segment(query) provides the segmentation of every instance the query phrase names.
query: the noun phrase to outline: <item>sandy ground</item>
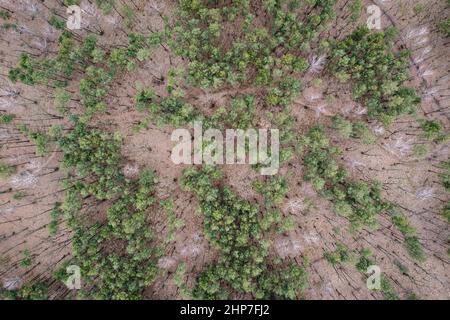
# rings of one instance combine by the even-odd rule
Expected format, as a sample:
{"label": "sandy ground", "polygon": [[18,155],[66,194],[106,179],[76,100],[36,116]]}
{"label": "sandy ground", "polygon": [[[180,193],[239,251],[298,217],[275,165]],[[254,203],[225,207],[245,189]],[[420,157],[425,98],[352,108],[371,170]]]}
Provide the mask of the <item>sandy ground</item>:
{"label": "sandy ground", "polygon": [[[449,158],[449,145],[433,146],[433,150],[425,159],[417,160],[412,156],[412,146],[423,141],[413,117],[403,117],[388,130],[380,131],[376,122],[370,124],[380,137],[375,145],[365,146],[356,141],[333,138],[333,143],[345,150],[341,162],[351,170],[355,179],[376,179],[384,183],[383,193],[386,198],[399,204],[415,228],[427,255],[427,261],[420,264],[411,261],[402,243],[403,236],[393,227],[388,215],[380,215],[378,230],[364,230],[355,234],[348,232],[348,222],[332,212],[330,203],[316,194],[308,184],[302,181],[302,163],[299,157],[284,164],[280,171],[288,177],[290,189],[282,206],[284,216],[294,216],[296,228],[288,233],[272,235],[271,255],[294,259],[300,263],[305,256],[311,263],[308,268],[310,286],[302,298],[309,299],[382,299],[381,294],[369,291],[361,274],[353,267],[333,267],[323,257],[325,251],[333,251],[338,240],[353,249],[369,248],[386,277],[390,279],[396,292],[402,297],[411,292],[424,299],[450,299],[449,258],[447,254],[449,226],[439,213],[449,197],[439,182],[437,164]],[[113,131],[121,131],[125,137],[123,151],[129,170],[137,171],[150,166],[156,170],[160,178],[157,195],[160,199],[174,198],[176,215],[185,221],[185,226],[179,230],[173,243],[164,245],[164,256],[160,261],[160,267],[166,270],[146,292],[146,297],[153,299],[180,298],[179,291],[173,281],[173,273],[179,262],[186,261],[188,286],[194,282],[196,276],[216,255],[202,235],[202,217],[197,212],[197,203],[192,194],[182,192],[178,183],[183,167],[172,163],[170,159],[172,127],[151,127],[138,133],[133,132],[133,126],[144,116],[134,110],[133,103],[137,82],[152,88],[159,94],[164,94],[165,83],[156,83],[152,75],[166,77],[168,69],[183,63],[175,57],[158,48],[135,72],[127,73],[113,84],[113,93],[107,98],[108,112],[95,120],[99,127]],[[51,237],[48,232],[49,212],[57,201],[61,201],[64,190],[60,183],[65,173],[57,168],[62,155],[54,146],[48,157],[37,157],[32,142],[9,124],[0,128],[2,162],[17,166],[17,174],[0,182],[0,284],[19,278],[19,283],[49,279],[52,271],[71,255],[70,232],[61,220],[58,235]],[[435,22],[445,16],[444,1],[365,1],[366,5],[377,3],[383,11],[382,27],[394,25],[401,31],[397,46],[410,48],[414,54],[411,63],[411,84],[424,99],[419,114],[442,121],[449,128],[449,41],[436,31]],[[13,20],[21,26],[20,33],[9,30],[0,30],[0,110],[17,115],[13,123],[27,123],[31,128],[43,130],[59,122],[69,129],[69,124],[52,116],[56,113],[53,103],[51,88],[27,86],[9,81],[6,76],[9,68],[15,65],[20,53],[24,51],[43,56],[55,53],[58,34],[45,22],[52,8],[58,8],[57,13],[63,15],[65,11],[54,1],[0,1],[0,6],[14,11]],[[295,128],[299,135],[315,123],[329,124],[330,116],[341,113],[357,119],[364,115],[364,109],[351,100],[350,89],[323,75],[309,75],[303,81],[306,88],[292,106],[292,113],[297,120]],[[125,43],[125,34],[118,27],[122,18],[116,13],[103,17],[91,3],[83,0],[80,5],[84,11],[83,28],[105,31],[99,38],[101,44],[111,45]],[[251,182],[259,176],[248,166],[224,166],[225,180],[241,197],[261,204],[262,199],[251,189]],[[169,15],[173,12],[174,1],[133,1],[139,8],[137,30],[161,30],[162,22],[155,8]],[[204,112],[227,101],[232,91],[204,92],[197,89],[188,92],[188,99],[195,107]],[[337,17],[330,30],[320,36],[342,38],[354,28],[355,24],[344,22],[350,12],[345,6],[350,1],[337,1]],[[168,229],[163,211],[151,213],[152,227],[161,243]],[[33,254],[32,268],[21,268],[22,253],[26,248]],[[70,293],[54,281],[51,298],[62,298]],[[412,8],[420,2],[427,6],[424,13],[416,14]],[[322,77],[322,85],[316,89],[309,83],[315,77]],[[13,200],[13,193],[22,192],[26,195],[21,200]],[[408,268],[408,275],[401,274],[398,263]],[[263,119],[263,110],[258,105],[258,117]],[[78,111],[77,101],[71,101],[71,107]],[[84,210],[102,211],[94,205]],[[75,80],[68,90],[77,91]],[[306,203],[312,203],[314,208],[306,210]],[[359,22],[367,20],[364,13]],[[250,91],[258,97],[258,90]],[[78,34],[87,34],[85,29]],[[9,92],[20,92],[9,96]]]}

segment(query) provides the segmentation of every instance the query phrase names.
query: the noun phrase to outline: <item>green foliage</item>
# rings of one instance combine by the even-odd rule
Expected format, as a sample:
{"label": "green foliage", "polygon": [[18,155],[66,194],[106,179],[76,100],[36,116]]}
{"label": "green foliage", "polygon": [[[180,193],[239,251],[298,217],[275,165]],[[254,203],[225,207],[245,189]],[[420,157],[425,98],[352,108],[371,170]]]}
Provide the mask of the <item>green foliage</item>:
{"label": "green foliage", "polygon": [[[80,266],[85,281],[91,288],[89,296],[98,299],[141,299],[143,290],[155,279],[157,274],[156,259],[160,254],[158,248],[151,248],[152,233],[148,226],[146,210],[150,208],[155,201],[153,195],[156,179],[153,171],[147,170],[142,172],[138,181],[117,182],[119,189],[116,194],[120,194],[119,198],[108,208],[106,224],[97,223],[89,225],[77,213],[81,204],[78,190],[73,189],[66,195],[65,200],[61,207],[69,221],[69,225],[74,229],[73,244],[73,253],[76,264]],[[120,242],[122,245],[106,252],[101,251],[102,247]]]}
{"label": "green foliage", "polygon": [[303,148],[311,150],[313,152],[318,152],[325,149],[329,147],[329,140],[322,126],[313,126],[307,133],[307,134],[301,137],[301,143],[303,147]]}
{"label": "green foliage", "polygon": [[202,272],[200,274],[197,278],[196,286],[193,290],[192,294],[194,299],[205,300],[224,300],[228,298],[228,293],[225,289],[221,287],[221,277],[219,274],[218,267],[214,265],[210,265]]}
{"label": "green foliage", "polygon": [[55,107],[58,112],[63,115],[67,113],[68,109],[67,105],[71,98],[71,95],[63,88],[56,88],[55,91],[54,97],[54,101]]}
{"label": "green foliage", "polygon": [[353,132],[353,127],[351,122],[347,120],[345,120],[342,116],[338,115],[337,115],[332,118],[332,128],[338,132],[341,137],[346,138],[350,138]]}
{"label": "green foliage", "polygon": [[150,122],[160,125],[166,125],[179,126],[188,124],[196,118],[197,114],[194,108],[191,104],[184,102],[183,99],[171,96],[167,97],[159,98],[150,90],[140,90],[135,98],[136,103],[136,107],[140,112],[145,110],[150,114],[141,121],[137,127],[137,129],[142,129],[147,128]]}
{"label": "green foliage", "polygon": [[20,200],[24,198],[27,194],[24,192],[21,191],[14,193],[13,198],[15,200]]}
{"label": "green foliage", "polygon": [[436,121],[428,120],[420,120],[419,122],[425,138],[432,141],[436,143],[444,143],[449,140],[450,135],[445,132],[443,127],[441,123]]}
{"label": "green foliage", "polygon": [[66,168],[73,167],[80,178],[87,178],[89,182],[78,182],[75,186],[82,195],[94,194],[98,199],[107,199],[112,197],[118,190],[117,180],[122,180],[119,170],[119,163],[121,159],[120,148],[121,137],[117,136],[113,137],[108,133],[93,129],[87,128],[84,124],[78,123],[73,130],[68,135],[59,138],[57,142],[59,146],[64,152],[63,164]]}
{"label": "green foliage", "polygon": [[48,20],[49,24],[53,26],[55,28],[59,30],[64,30],[66,25],[65,21],[61,19],[54,15],[51,15]]}
{"label": "green foliage", "polygon": [[298,80],[288,77],[287,77],[280,81],[277,87],[270,89],[267,95],[266,99],[266,103],[270,106],[279,106],[287,108],[292,101],[301,91],[301,84]]}
{"label": "green foliage", "polygon": [[21,261],[20,260],[20,265],[23,267],[29,267],[31,266],[33,261],[32,258],[31,252],[27,249],[26,249],[22,252],[23,256],[23,257]]}
{"label": "green foliage", "polygon": [[204,228],[205,236],[219,252],[218,260],[203,271],[199,276],[193,291],[193,297],[197,299],[224,299],[230,296],[227,287],[239,292],[250,293],[256,298],[280,297],[291,298],[295,297],[298,291],[303,289],[306,281],[304,272],[299,266],[276,273],[270,272],[266,263],[269,243],[263,237],[263,230],[259,222],[260,218],[258,207],[240,198],[228,188],[220,186],[216,183],[222,174],[213,167],[206,167],[202,170],[190,169],[185,170],[181,182],[182,190],[194,192],[198,199],[201,211],[204,216]]}
{"label": "green foliage", "polygon": [[7,178],[16,173],[16,167],[14,166],[3,163],[0,163],[0,178],[3,179]]}
{"label": "green foliage", "polygon": [[[22,54],[16,67],[9,70],[9,78],[13,81],[20,81],[29,85],[46,85],[55,87],[54,99],[56,107],[61,114],[69,113],[68,106],[71,96],[64,88],[77,71],[83,74],[79,84],[82,105],[87,109],[81,116],[71,115],[69,119],[75,124],[68,134],[59,126],[52,126],[49,135],[28,130],[26,126],[20,126],[21,131],[29,136],[38,146],[38,154],[45,156],[50,139],[54,139],[64,153],[62,164],[67,170],[68,175],[63,184],[66,191],[64,201],[55,205],[50,214],[49,232],[56,235],[59,220],[62,214],[72,230],[73,262],[81,267],[83,283],[87,290],[81,291],[80,297],[102,299],[139,299],[147,286],[153,281],[157,274],[156,259],[160,254],[159,247],[151,247],[152,233],[148,226],[148,212],[155,202],[153,195],[157,180],[153,171],[144,170],[137,181],[130,181],[123,176],[120,166],[123,160],[121,153],[121,134],[113,134],[89,127],[89,121],[96,112],[104,111],[106,107],[105,100],[112,82],[120,72],[133,69],[136,65],[136,60],[142,61],[150,56],[151,49],[161,45],[164,34],[156,31],[148,36],[131,32],[128,37],[129,45],[108,51],[97,45],[96,37],[88,35],[81,42],[68,31],[63,31],[58,39],[59,47],[54,58],[39,58],[26,54]],[[86,215],[84,209],[85,199],[95,202],[109,200],[106,214],[97,221]],[[102,1],[97,0],[96,4],[105,12],[110,12],[114,7],[115,1]],[[65,25],[53,15],[48,21],[55,27],[63,29]],[[161,109],[170,113],[177,107],[176,103],[166,102]],[[5,177],[15,172],[3,164],[0,171]],[[67,0],[64,4],[69,5],[79,1]],[[126,11],[127,18],[132,18]]]}
{"label": "green foliage", "polygon": [[173,208],[174,206],[173,200],[171,198],[167,198],[169,199],[159,201],[161,205],[164,209],[167,217],[167,221],[168,233],[166,237],[166,242],[171,242],[175,241],[176,231],[183,227],[184,225],[184,221],[176,216],[176,215]]}
{"label": "green foliage", "polygon": [[[76,177],[67,179],[65,183],[67,190],[63,203],[56,207],[50,228],[54,232],[56,218],[63,212],[68,222],[68,226],[73,229],[73,254],[76,264],[80,266],[86,285],[91,287],[89,296],[98,299],[137,299],[141,297],[142,292],[153,280],[157,273],[155,258],[159,253],[157,249],[150,246],[152,233],[148,227],[146,210],[154,203],[153,192],[157,180],[152,170],[143,171],[137,181],[127,181],[120,171],[121,154],[120,149],[121,137],[90,128],[75,120],[75,128],[63,137],[60,130],[54,130],[53,136],[64,153],[63,164]],[[107,211],[106,224],[87,222],[79,213],[82,206],[82,198],[91,196],[98,200],[116,199]],[[114,250],[103,251],[101,249],[114,243],[122,243]]]}
{"label": "green foliage", "polygon": [[21,54],[17,67],[9,70],[9,79],[14,82],[20,81],[27,85],[44,84],[52,83],[56,87],[64,85],[67,79],[73,75],[77,64],[81,64],[83,69],[86,65],[89,53],[85,50],[95,44],[95,39],[91,36],[86,37],[85,42],[79,46],[74,39],[71,33],[64,31],[59,38],[59,47],[56,56],[52,59],[43,58],[43,59],[34,58],[27,54]]}
{"label": "green foliage", "polygon": [[404,265],[398,261],[393,262],[395,263],[395,264],[398,268],[400,272],[404,275],[409,275],[409,269]]}
{"label": "green foliage", "polygon": [[322,86],[323,82],[324,81],[320,78],[316,78],[312,80],[312,85],[316,88],[320,88]]}
{"label": "green foliage", "polygon": [[[188,85],[196,85],[205,89],[245,83],[254,83],[260,85],[267,85],[279,80],[283,72],[304,72],[308,66],[306,59],[298,55],[298,49],[308,51],[310,47],[310,42],[316,40],[318,33],[323,30],[325,25],[334,15],[334,0],[311,2],[311,8],[304,8],[304,10],[315,8],[314,14],[309,15],[304,19],[300,19],[301,13],[297,6],[293,5],[286,7],[277,2],[271,3],[266,2],[264,8],[270,24],[262,26],[256,23],[255,15],[259,13],[247,1],[231,2],[219,7],[200,1],[180,1],[179,19],[175,25],[166,25],[166,34],[173,34],[169,43],[175,53],[189,61],[187,81]],[[239,31],[227,36],[224,27],[231,22],[235,24],[234,30]],[[278,58],[275,53],[279,47],[285,47],[285,54]],[[230,37],[231,43],[225,46],[224,37]]]}
{"label": "green foliage", "polygon": [[61,207],[61,205],[58,201],[50,212],[50,222],[48,226],[50,235],[53,236],[54,236],[57,234],[58,230],[59,220],[60,218],[63,214],[63,212],[60,207]]}
{"label": "green foliage", "polygon": [[324,255],[325,259],[333,266],[339,266],[354,265],[360,273],[365,274],[370,266],[375,265],[375,262],[371,258],[371,251],[365,248],[359,251],[350,250],[347,246],[340,242],[336,243],[336,247],[335,251],[331,252],[325,252]]}
{"label": "green foliage", "polygon": [[279,229],[280,234],[281,233],[286,233],[295,230],[296,225],[295,218],[294,220],[293,216],[286,216],[288,217],[284,217]]}
{"label": "green foliage", "polygon": [[3,23],[0,27],[3,30],[12,30],[17,31],[18,29],[18,28],[17,24],[13,23]]}
{"label": "green foliage", "polygon": [[306,59],[302,57],[298,57],[292,54],[289,53],[284,55],[280,58],[279,64],[280,62],[281,66],[287,69],[287,71],[300,72],[306,72],[309,67],[309,63]]}
{"label": "green foliage", "polygon": [[316,126],[309,130],[307,134],[302,137],[302,144],[307,153],[304,157],[304,180],[312,183],[313,187],[318,191],[322,191],[324,195],[334,202],[334,211],[338,214],[348,218],[354,228],[358,229],[364,225],[371,227],[377,226],[376,218],[378,214],[391,208],[392,205],[382,200],[381,195],[381,185],[376,182],[355,182],[347,180],[348,172],[336,162],[335,157],[339,154],[339,150],[329,146],[329,141],[322,127]]}
{"label": "green foliage", "polygon": [[186,270],[186,264],[185,262],[181,262],[177,267],[177,268],[174,275],[174,281],[177,286],[180,290],[180,293],[183,299],[191,299],[192,294],[186,284],[185,276]]}
{"label": "green foliage", "polygon": [[297,299],[298,292],[307,289],[307,274],[303,268],[291,263],[290,265],[281,269],[267,271],[262,277],[260,284],[261,287],[258,298],[269,299],[290,299],[292,300]]}
{"label": "green foliage", "polygon": [[253,185],[256,191],[264,196],[265,201],[267,205],[277,205],[282,203],[288,191],[288,185],[286,179],[282,177],[275,176],[264,180],[256,180]]}
{"label": "green foliage", "polygon": [[29,137],[36,145],[36,155],[40,156],[44,156],[48,155],[48,150],[49,138],[47,134],[41,132],[35,131],[33,131],[29,133]]}
{"label": "green foliage", "polygon": [[337,266],[351,262],[352,258],[352,253],[347,246],[346,246],[342,243],[338,242],[337,244],[336,242],[336,250],[332,252],[327,252],[327,250],[324,254],[325,259],[333,266]]}
{"label": "green foliage", "polygon": [[392,287],[391,283],[389,281],[386,277],[381,277],[381,292],[386,300],[398,300],[399,298]]}
{"label": "green foliage", "polygon": [[0,289],[0,299],[13,300],[46,300],[49,298],[48,293],[48,286],[44,283],[39,282],[34,284],[30,285],[29,284],[25,285],[19,290],[13,290],[7,291],[9,290]]}
{"label": "green foliage", "polygon": [[135,99],[135,103],[136,109],[140,112],[142,112],[148,109],[149,104],[156,99],[156,95],[155,94],[152,90],[146,89],[142,89],[136,94]]}
{"label": "green foliage", "polygon": [[105,53],[103,49],[99,48],[96,48],[91,51],[92,62],[97,64],[103,62],[105,58]]}
{"label": "green foliage", "polygon": [[420,296],[419,298],[416,293],[412,292],[408,292],[407,297],[406,295],[406,300],[420,300]]}
{"label": "green foliage", "polygon": [[346,120],[340,115],[337,115],[332,118],[332,128],[338,132],[340,136],[344,138],[348,138],[352,137],[353,138],[360,139],[363,144],[372,144],[376,141],[376,137],[369,128],[365,122],[359,121],[352,123],[350,121]]}
{"label": "green foliage", "polygon": [[36,155],[40,156],[44,156],[48,155],[48,146],[50,137],[45,133],[35,130],[30,130],[26,125],[20,124],[18,127],[19,131],[28,137],[36,146]]}
{"label": "green foliage", "polygon": [[450,37],[450,17],[447,18],[439,22],[439,29],[448,37]]}
{"label": "green foliage", "polygon": [[10,12],[9,12],[5,10],[1,10],[0,13],[0,18],[5,20],[9,20],[11,16]]}
{"label": "green foliage", "polygon": [[[366,275],[369,267],[377,264],[372,258],[371,259],[372,254],[370,250],[366,248],[358,251],[354,251],[350,250],[347,246],[342,243],[338,242],[336,245],[336,250],[332,252],[325,252],[324,257],[331,265],[335,266],[340,266],[353,265],[361,274]],[[380,290],[386,300],[397,300],[399,299],[389,280],[383,275],[381,275],[381,286]]]}
{"label": "green foliage", "polygon": [[392,28],[379,32],[372,32],[366,27],[359,27],[349,36],[343,40],[333,44],[330,56],[329,70],[339,79],[345,82],[351,80],[353,84],[353,97],[368,107],[368,116],[383,119],[393,117],[406,113],[413,113],[420,102],[420,98],[416,94],[413,89],[401,86],[409,77],[408,68],[410,52],[406,51],[394,52],[392,46],[396,32]]}
{"label": "green foliage", "polygon": [[406,236],[411,236],[415,234],[415,229],[411,227],[406,216],[398,214],[397,214],[392,217],[392,220],[394,224],[398,229],[400,232]]}
{"label": "green foliage", "polygon": [[[156,263],[154,258],[158,253],[148,245],[153,235],[148,228],[146,210],[154,203],[154,199],[151,195],[154,191],[154,187],[156,180],[154,172],[148,170],[143,172],[137,182],[126,184],[121,191],[122,196],[107,210],[108,226],[107,230],[111,235],[113,239],[126,241],[125,252],[126,258],[113,254],[108,255],[101,261],[107,265],[99,264],[102,268],[98,274],[103,283],[99,291],[99,296],[105,299],[111,298],[114,299],[135,299],[139,297],[142,292],[154,279],[157,273]],[[113,275],[117,273],[121,274],[120,278]],[[84,270],[88,270],[87,265]]]}
{"label": "green foliage", "polygon": [[151,104],[150,108],[151,113],[155,116],[160,116],[163,120],[168,122],[176,126],[188,123],[194,119],[195,112],[193,106],[185,102],[180,99],[174,98],[165,98],[158,104]]}
{"label": "green foliage", "polygon": [[126,27],[131,28],[133,24],[133,20],[135,16],[135,14],[131,7],[129,5],[125,4],[124,4],[121,9],[121,12],[124,17],[124,19]]}
{"label": "green foliage", "polygon": [[324,29],[327,22],[335,17],[334,8],[335,1],[326,0],[324,1],[312,1],[308,3],[318,9],[317,12],[308,15],[304,21],[303,21],[297,17],[295,10],[284,10],[281,2],[273,2],[273,5],[267,6],[268,11],[273,13],[274,17],[273,28],[273,32],[277,42],[275,43],[280,44],[285,43],[287,48],[296,48],[300,47],[305,49],[309,48],[309,43],[317,38],[319,32]]}
{"label": "green foliage", "polygon": [[92,66],[88,66],[86,70],[86,77],[80,80],[79,88],[82,99],[82,104],[86,107],[88,111],[92,112],[105,111],[105,105],[103,101],[107,94],[109,90],[109,86],[113,78],[112,74],[108,73],[102,68],[97,68]]}
{"label": "green foliage", "polygon": [[[269,88],[261,94],[267,107],[280,112],[270,118],[282,129],[281,143],[290,147],[283,148],[281,160],[291,159],[296,136],[291,130],[294,120],[287,111],[289,105],[301,90],[300,76],[309,66],[306,56],[333,15],[334,0],[282,1],[266,1],[257,9],[247,0],[231,2],[180,0],[179,22],[171,26],[167,23],[165,33],[154,32],[150,36],[130,32],[128,46],[118,46],[110,51],[97,45],[94,37],[88,35],[82,43],[66,30],[61,33],[57,55],[51,59],[22,54],[16,68],[10,70],[9,79],[31,85],[40,84],[55,86],[55,106],[61,114],[67,114],[71,95],[63,88],[76,72],[84,74],[79,84],[81,102],[87,112],[80,116],[71,116],[75,127],[66,135],[60,127],[54,127],[50,135],[32,131],[29,136],[38,146],[38,155],[47,155],[49,139],[54,138],[64,153],[63,164],[69,173],[63,187],[67,190],[63,204],[57,203],[50,213],[49,234],[56,235],[59,220],[63,214],[74,234],[72,241],[74,262],[81,266],[86,291],[81,294],[98,299],[139,299],[157,275],[156,259],[160,254],[159,248],[152,246],[153,232],[149,228],[149,218],[155,202],[154,194],[157,178],[153,170],[144,170],[137,181],[126,179],[120,169],[122,163],[121,136],[92,128],[88,123],[94,113],[107,110],[105,100],[115,78],[122,72],[134,70],[140,62],[150,58],[152,48],[159,46],[166,37],[170,38],[170,47],[187,62],[187,69],[170,72],[167,85],[168,97],[161,97],[148,89],[139,89],[135,99],[137,111],[149,113],[138,126],[146,127],[150,121],[160,124],[183,125],[199,116],[193,106],[183,100],[184,90],[182,81],[208,90],[226,86],[240,86],[244,89],[259,85]],[[232,292],[245,293],[259,299],[296,299],[307,284],[305,267],[289,263],[271,263],[269,253],[270,242],[265,237],[265,232],[273,232],[275,224],[284,233],[295,226],[292,216],[284,219],[276,206],[281,204],[289,188],[285,178],[277,177],[255,182],[253,187],[265,197],[266,210],[262,213],[257,206],[241,198],[220,181],[221,173],[216,169],[207,167],[201,170],[189,169],[184,172],[181,183],[183,190],[195,192],[204,220],[205,237],[218,252],[218,258],[199,275],[191,294],[185,283],[186,264],[180,263],[173,278],[183,297],[202,299],[226,299]],[[406,52],[393,53],[391,30],[372,34],[361,27],[342,42],[333,45],[331,69],[339,79],[353,81],[353,97],[367,104],[369,115],[385,119],[412,111],[420,100],[411,89],[401,86],[408,78]],[[305,179],[332,201],[334,212],[348,218],[353,226],[374,226],[378,215],[392,206],[381,199],[381,186],[375,182],[356,182],[348,180],[348,173],[336,160],[341,151],[331,146],[322,127],[314,127],[300,139],[299,147],[305,151]],[[242,129],[251,128],[256,122],[256,96],[245,95],[232,98],[229,106],[219,108],[210,119],[210,123]],[[350,262],[357,258],[356,267],[361,272],[371,265],[370,252],[363,250],[357,255],[338,242],[336,252],[326,253],[327,260],[334,265]],[[373,143],[375,138],[364,122],[352,124],[341,117],[334,117],[333,126],[342,136],[362,139],[363,144]],[[419,259],[423,252],[413,229],[396,215],[392,220],[405,236],[405,243],[410,254]],[[166,211],[168,231],[167,242],[174,241],[175,232],[184,225],[174,212],[172,198],[159,203]],[[116,10],[114,0],[95,0],[96,5],[106,14],[117,11],[125,17],[125,23],[131,28],[135,14],[127,4]],[[38,284],[10,294],[20,299],[46,297],[46,289]],[[84,210],[86,199],[93,202],[100,201],[109,207],[104,215],[93,219]],[[361,1],[356,0],[351,3],[352,19],[357,21],[362,7]],[[49,23],[58,29],[64,30],[66,24],[55,16],[50,16]],[[394,298],[395,294],[386,279],[382,291],[387,298]],[[13,167],[0,164],[0,177],[14,174]],[[238,27],[238,34],[226,35],[230,23]],[[269,18],[262,25],[256,17],[262,14]],[[13,120],[2,115],[2,124]],[[63,0],[67,6],[78,0]]]}
{"label": "green foliage", "polygon": [[10,69],[8,75],[9,79],[13,82],[20,81],[28,85],[33,85],[37,83],[42,83],[47,81],[50,77],[52,69],[48,60],[34,60],[27,54],[21,54],[17,68]]}
{"label": "green foliage", "polygon": [[427,146],[420,144],[414,146],[413,151],[414,156],[418,158],[423,158],[427,156],[429,152],[429,150],[427,147]]}
{"label": "green foliage", "polygon": [[267,113],[267,117],[271,122],[274,127],[279,128],[279,141],[281,146],[280,157],[280,162],[290,160],[284,158],[283,153],[285,150],[289,150],[295,148],[300,149],[301,147],[298,142],[298,138],[295,131],[294,132],[295,118],[290,114],[289,110],[282,110],[284,111],[273,113],[271,112]]}
{"label": "green foliage", "polygon": [[363,4],[361,0],[353,0],[350,6],[351,14],[351,20],[355,22],[359,20],[363,8]]}
{"label": "green foliage", "polygon": [[267,231],[270,230],[273,225],[277,223],[281,223],[282,219],[281,211],[277,210],[267,210],[260,219],[259,223],[263,231]]}
{"label": "green foliage", "polygon": [[339,167],[337,163],[333,158],[339,151],[335,148],[329,147],[329,141],[322,127],[316,126],[309,130],[309,131],[306,135],[302,137],[302,144],[304,148],[309,151],[304,159],[304,167],[305,165],[304,177],[305,181],[311,182],[316,190],[319,191],[323,190],[328,180],[332,183],[336,183],[342,180],[346,174],[343,169]]}
{"label": "green foliage", "polygon": [[408,252],[411,257],[417,261],[422,262],[426,260],[426,256],[424,252],[423,247],[419,240],[416,236],[406,236],[405,239],[405,245]]}
{"label": "green foliage", "polygon": [[[63,114],[67,113],[67,104],[71,97],[63,88],[66,84],[67,80],[71,78],[76,70],[82,71],[84,76],[79,83],[81,102],[88,112],[80,119],[86,123],[94,113],[105,111],[106,106],[104,101],[109,91],[111,83],[120,71],[133,69],[135,65],[135,61],[138,57],[142,59],[148,58],[151,49],[160,45],[162,40],[162,34],[156,32],[148,36],[132,32],[128,36],[128,47],[114,49],[107,55],[103,49],[97,46],[97,41],[95,37],[90,35],[85,38],[81,44],[75,41],[71,33],[64,31],[59,39],[59,47],[56,56],[51,59],[36,59],[27,54],[21,54],[17,67],[9,70],[9,77],[12,82],[20,81],[29,85],[52,83],[57,89],[55,93],[55,103],[57,110]],[[143,55],[142,50],[149,54]]]}
{"label": "green foliage", "polygon": [[416,14],[420,14],[424,12],[425,10],[425,6],[422,4],[418,4],[414,6],[413,9],[414,13]]}
{"label": "green foliage", "polygon": [[358,260],[355,265],[358,271],[365,274],[370,266],[375,265],[375,262],[370,258],[372,254],[370,250],[368,249],[363,249],[359,252],[359,256]]}
{"label": "green foliage", "polygon": [[445,189],[450,192],[450,158],[449,160],[441,162],[439,166],[444,171],[438,176],[440,176],[441,182]]}
{"label": "green foliage", "polygon": [[367,145],[372,144],[376,142],[376,137],[369,128],[366,123],[359,121],[353,124],[352,133],[352,137],[358,139],[360,139],[362,143]]}
{"label": "green foliage", "polygon": [[392,218],[392,222],[405,237],[405,245],[408,252],[411,257],[417,261],[422,262],[426,260],[426,257],[422,246],[419,240],[416,235],[416,230],[410,225],[408,220],[406,216],[396,213],[398,214],[393,214]]}
{"label": "green foliage", "polygon": [[16,115],[12,114],[2,113],[0,116],[0,124],[8,124],[12,122],[14,120],[15,116]]}
{"label": "green foliage", "polygon": [[107,15],[111,13],[114,8],[116,1],[114,0],[95,0],[95,3],[100,10],[101,10],[103,14]]}
{"label": "green foliage", "polygon": [[67,273],[67,268],[70,264],[71,266],[71,260],[67,260],[58,266],[58,268],[53,273],[53,278],[65,284],[67,281],[70,274]]}
{"label": "green foliage", "polygon": [[256,111],[255,97],[250,95],[239,97],[233,97],[229,107],[221,107],[209,118],[207,118],[208,123],[207,125],[214,128],[227,127],[245,130],[254,126],[255,125]]}
{"label": "green foliage", "polygon": [[445,218],[446,218],[448,223],[450,223],[450,199],[445,206],[442,213]]}

